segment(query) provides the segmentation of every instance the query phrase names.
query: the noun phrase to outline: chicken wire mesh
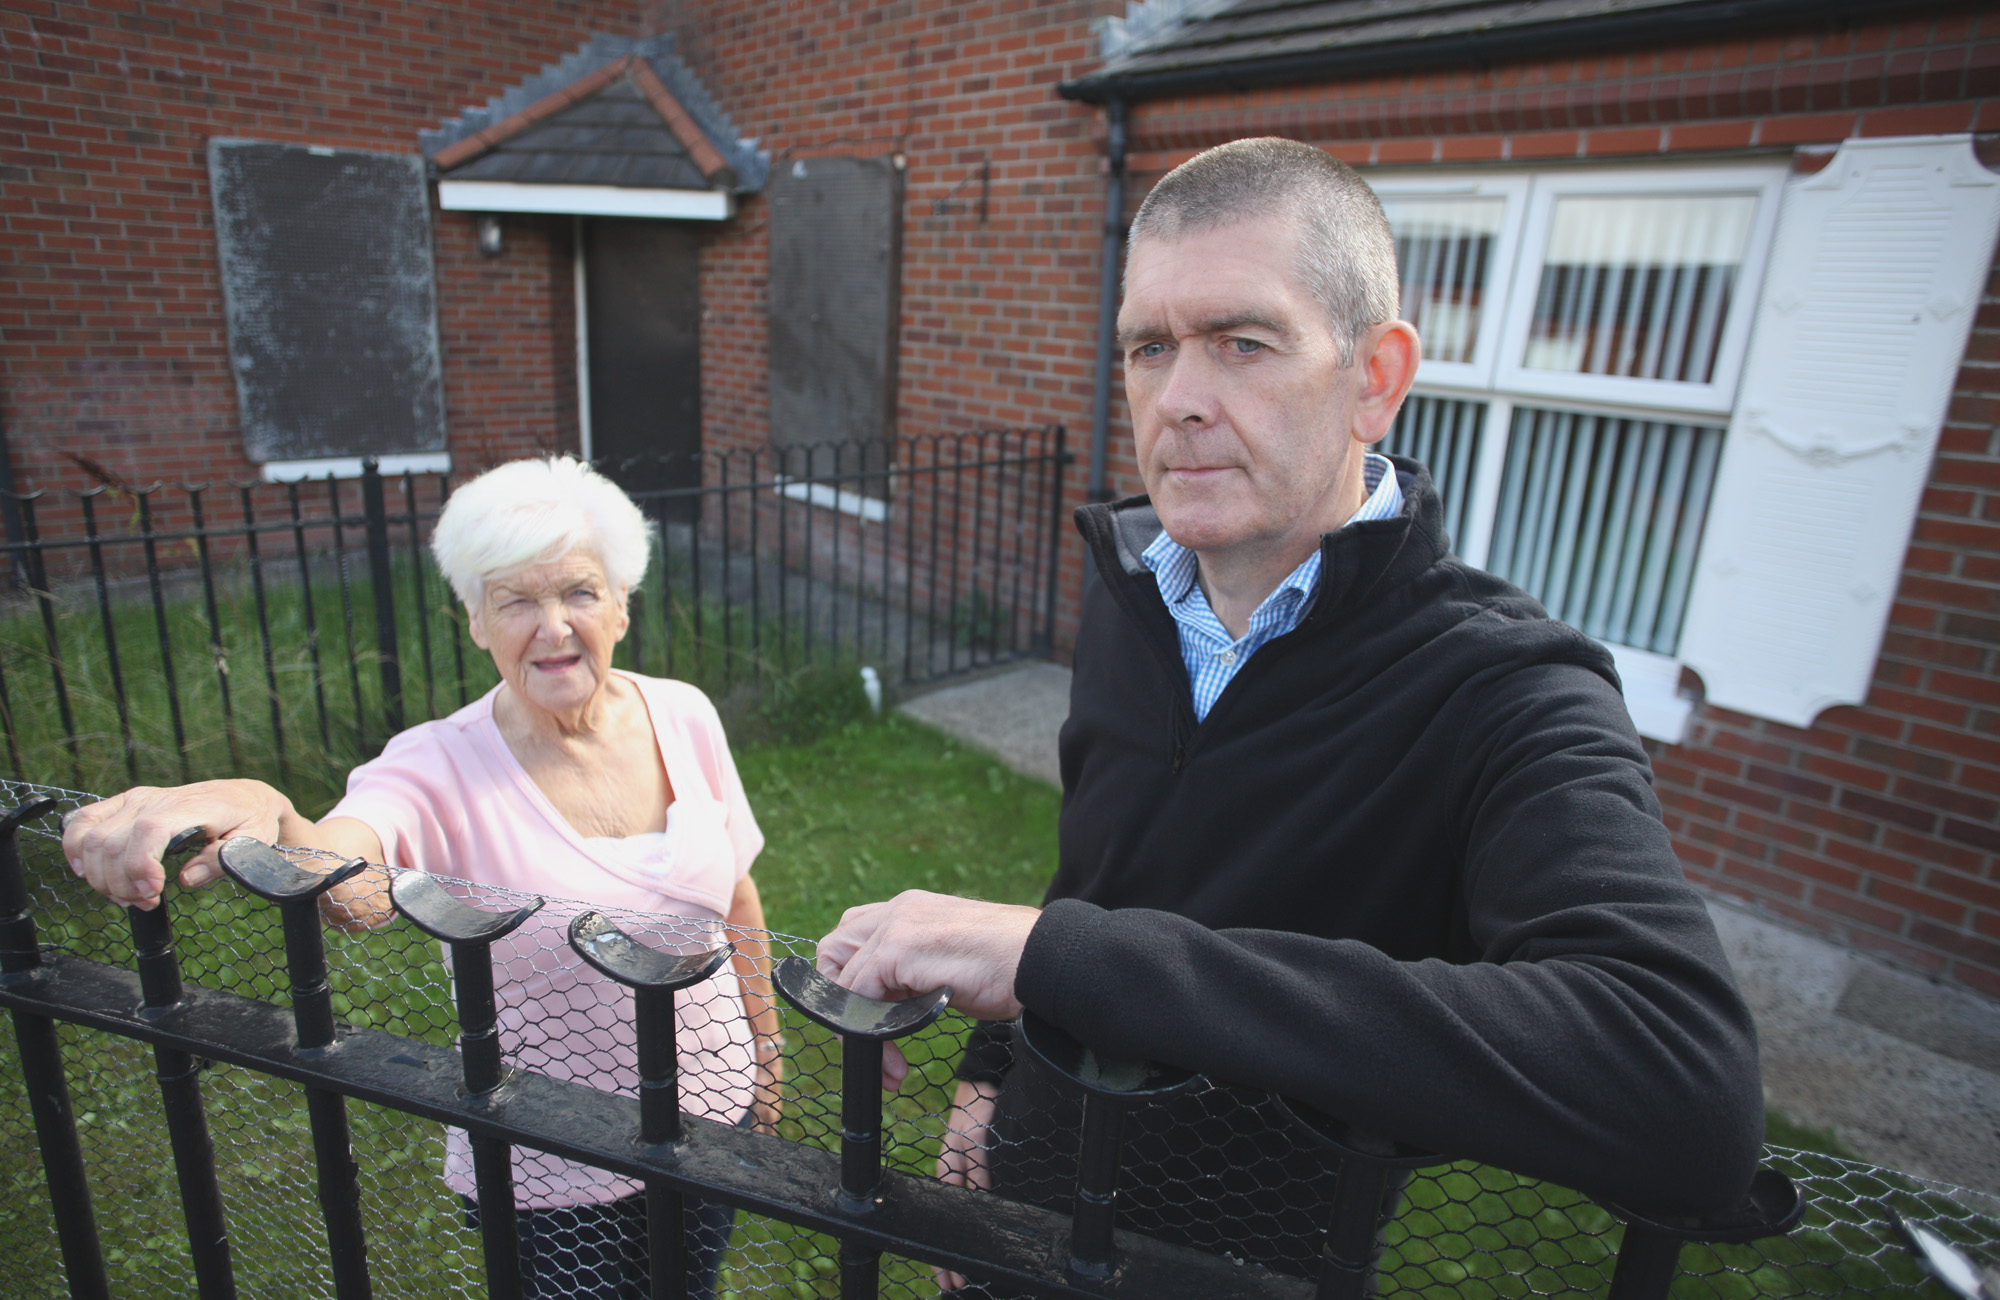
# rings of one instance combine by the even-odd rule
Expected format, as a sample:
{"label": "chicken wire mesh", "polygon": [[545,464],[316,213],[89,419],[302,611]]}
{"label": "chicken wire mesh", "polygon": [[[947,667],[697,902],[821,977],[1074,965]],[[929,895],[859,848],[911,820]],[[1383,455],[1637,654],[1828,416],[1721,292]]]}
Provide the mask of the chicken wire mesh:
{"label": "chicken wire mesh", "polygon": [[[1330,1161],[1270,1098],[1218,1084],[1131,1111],[1119,1198],[1121,1227],[1313,1277],[1332,1187]],[[1978,1258],[2000,1259],[2000,1198],[1827,1156],[1771,1147],[1768,1162],[1797,1181],[1809,1204],[1802,1224],[1785,1238],[1685,1248],[1673,1294],[1681,1300],[1905,1295],[1927,1276],[1893,1230],[1890,1211],[1925,1222]],[[1603,1295],[1622,1232],[1612,1215],[1574,1191],[1461,1161],[1412,1174],[1380,1239],[1377,1294],[1428,1299]],[[195,1285],[149,1046],[65,1023],[59,1034],[114,1296],[192,1295]],[[298,1297],[332,1294],[303,1091],[296,1085],[243,1068],[207,1063],[201,1085],[241,1296]],[[480,1241],[445,1129],[387,1106],[348,1101],[374,1294],[384,1297],[486,1294]],[[782,1082],[756,1076],[745,1017],[765,995],[728,968],[681,998],[683,1109],[725,1123],[757,1123],[792,1141],[838,1150],[840,1047],[837,1037],[783,1005]],[[527,925],[492,945],[509,1064],[632,1096],[636,1083],[629,992],[596,974],[567,948],[566,926],[588,903],[553,898]],[[335,1011],[342,1021],[449,1047],[458,1028],[448,965],[437,944],[399,917],[370,930],[326,933]],[[278,911],[226,881],[200,891],[169,890],[177,952],[186,982],[284,1004],[288,987]],[[0,1034],[0,1292],[30,1298],[68,1293],[13,1036]],[[1000,1193],[1068,1212],[1082,1103],[1023,1063],[1015,1065],[990,1162]],[[717,1223],[716,1297],[838,1295],[835,1240],[746,1212]],[[930,1177],[949,1124],[953,1079],[971,1024],[955,1014],[901,1042],[912,1076],[883,1106],[884,1165]],[[129,967],[133,955],[124,915],[77,883],[62,861],[51,821],[23,828],[21,852],[41,943],[76,957]],[[595,1271],[554,1234],[531,1295],[644,1294],[643,1213]],[[624,1195],[637,1185],[517,1147],[517,1202],[528,1218]],[[812,956],[811,940],[628,911],[611,919],[649,944],[664,947],[732,939],[748,952]],[[883,1296],[936,1295],[928,1266],[885,1255]],[[493,910],[521,905],[525,896],[466,882],[447,882],[463,900]],[[65,812],[91,796],[3,782],[5,804],[52,796]],[[776,1086],[776,1112],[754,1108],[760,1082]],[[386,879],[364,876],[357,911]]]}

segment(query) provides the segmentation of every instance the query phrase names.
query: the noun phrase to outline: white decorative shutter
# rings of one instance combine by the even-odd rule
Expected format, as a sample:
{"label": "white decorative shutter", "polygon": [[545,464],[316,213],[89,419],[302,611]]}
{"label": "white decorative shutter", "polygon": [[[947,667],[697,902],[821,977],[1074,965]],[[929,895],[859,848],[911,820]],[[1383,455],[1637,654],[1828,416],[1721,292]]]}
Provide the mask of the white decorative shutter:
{"label": "white decorative shutter", "polygon": [[1971,323],[1990,269],[2000,208],[2000,180],[1977,161],[1968,135],[1846,141],[1826,169],[1788,184],[1692,590],[1678,657],[1701,674],[1709,703],[1804,728],[1826,707],[1865,700],[1918,506]]}

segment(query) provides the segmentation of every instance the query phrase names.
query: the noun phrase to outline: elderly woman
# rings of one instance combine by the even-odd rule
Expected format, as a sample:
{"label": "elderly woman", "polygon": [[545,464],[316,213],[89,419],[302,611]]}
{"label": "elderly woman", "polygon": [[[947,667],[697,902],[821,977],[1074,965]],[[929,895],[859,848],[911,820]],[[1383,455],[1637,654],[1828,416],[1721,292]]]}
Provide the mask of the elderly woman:
{"label": "elderly woman", "polygon": [[[183,886],[216,879],[216,844],[238,834],[622,910],[660,912],[761,930],[764,915],[749,868],[763,845],[714,708],[696,687],[612,669],[612,651],[628,628],[627,598],[648,564],[649,523],[619,488],[575,459],[560,458],[507,463],[462,486],[447,503],[431,543],[441,569],[466,607],[473,641],[493,656],[501,684],[451,717],[410,727],[350,775],[345,798],[317,823],[300,815],[285,795],[260,781],[216,781],[172,789],[137,788],[71,815],[63,839],[71,869],[117,903],[155,907],[165,881],[160,855],[170,836],[199,823],[213,842],[181,871]],[[646,1294],[645,1212],[639,1183],[520,1148],[514,1161],[529,1296],[620,1299]],[[517,959],[498,978],[503,1029],[535,1028],[535,1042],[511,1032],[522,1062],[548,1074],[632,1089],[637,1082],[626,990],[607,982],[581,982],[556,920],[545,911],[516,934]],[[739,943],[739,960],[691,999],[680,1028],[685,1105],[723,1121],[767,1127],[775,1120],[780,1026],[767,981]],[[727,1207],[691,1200],[690,1295],[709,1296],[733,1215]],[[393,916],[380,872],[337,889],[325,908],[330,921],[350,929],[382,924]],[[468,1139],[450,1131],[444,1177],[475,1213]]]}

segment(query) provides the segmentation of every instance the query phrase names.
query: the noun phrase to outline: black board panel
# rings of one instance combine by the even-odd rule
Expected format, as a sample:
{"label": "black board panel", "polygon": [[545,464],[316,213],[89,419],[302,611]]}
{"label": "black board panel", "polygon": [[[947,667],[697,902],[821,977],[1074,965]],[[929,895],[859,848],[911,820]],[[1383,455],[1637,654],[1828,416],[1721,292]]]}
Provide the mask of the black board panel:
{"label": "black board panel", "polygon": [[445,437],[427,182],[421,157],[239,140],[211,140],[208,154],[232,366],[236,377],[246,453],[253,462],[443,451]]}
{"label": "black board panel", "polygon": [[889,158],[825,157],[779,164],[768,189],[770,256],[769,317],[771,434],[773,443],[781,448],[835,440],[883,440],[893,435],[896,351],[898,327],[902,176]]}

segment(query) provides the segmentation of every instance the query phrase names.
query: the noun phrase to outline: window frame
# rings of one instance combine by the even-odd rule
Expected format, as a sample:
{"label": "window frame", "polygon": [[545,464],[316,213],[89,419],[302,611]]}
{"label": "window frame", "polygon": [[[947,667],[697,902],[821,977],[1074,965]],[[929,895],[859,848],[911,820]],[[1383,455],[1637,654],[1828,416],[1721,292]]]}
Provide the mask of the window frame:
{"label": "window frame", "polygon": [[1532,176],[1529,172],[1510,175],[1458,173],[1434,178],[1400,174],[1372,186],[1383,200],[1442,198],[1500,198],[1503,203],[1502,219],[1489,261],[1489,272],[1498,282],[1485,288],[1479,330],[1475,333],[1471,362],[1449,362],[1424,358],[1419,374],[1427,373],[1430,383],[1451,387],[1491,385],[1502,341],[1501,332],[1512,289]]}
{"label": "window frame", "polygon": [[[1788,159],[1764,158],[1731,163],[1594,165],[1419,173],[1405,170],[1367,177],[1383,199],[1499,196],[1506,202],[1482,299],[1496,309],[1483,312],[1470,363],[1422,361],[1410,395],[1483,403],[1475,460],[1466,479],[1462,530],[1455,549],[1466,562],[1483,568],[1489,561],[1515,414],[1522,406],[1620,419],[1723,427],[1725,449],[1790,170]],[[1720,331],[1714,375],[1706,384],[1534,370],[1519,364],[1528,343],[1556,200],[1574,196],[1624,196],[1648,192],[1750,194],[1757,199],[1741,269]],[[1678,743],[1693,707],[1678,691],[1681,659],[1647,649],[1606,642],[1625,680],[1628,705],[1645,735]]]}
{"label": "window frame", "polygon": [[[1787,159],[1759,159],[1725,164],[1646,164],[1422,173],[1404,170],[1364,176],[1382,199],[1497,196],[1509,200],[1491,264],[1495,282],[1488,294],[1499,309],[1484,314],[1470,363],[1421,361],[1411,394],[1485,402],[1477,460],[1468,479],[1465,525],[1456,550],[1468,563],[1483,566],[1488,558],[1514,408],[1523,404],[1622,418],[1729,425],[1790,167]],[[1715,378],[1706,384],[1567,374],[1529,369],[1501,359],[1522,355],[1536,296],[1523,286],[1538,286],[1555,198],[1578,195],[1626,195],[1671,187],[1675,192],[1754,193],[1759,200],[1739,283],[1723,325]]]}
{"label": "window frame", "polygon": [[[1515,395],[1562,401],[1589,401],[1727,417],[1733,409],[1788,169],[1784,163],[1759,162],[1717,166],[1596,169],[1531,174],[1516,265],[1510,284],[1492,384]],[[1757,199],[1744,260],[1720,331],[1714,377],[1705,383],[1582,374],[1531,368],[1522,364],[1546,258],[1548,237],[1557,200],[1576,197],[1625,197],[1664,190],[1674,197],[1749,195]]]}

